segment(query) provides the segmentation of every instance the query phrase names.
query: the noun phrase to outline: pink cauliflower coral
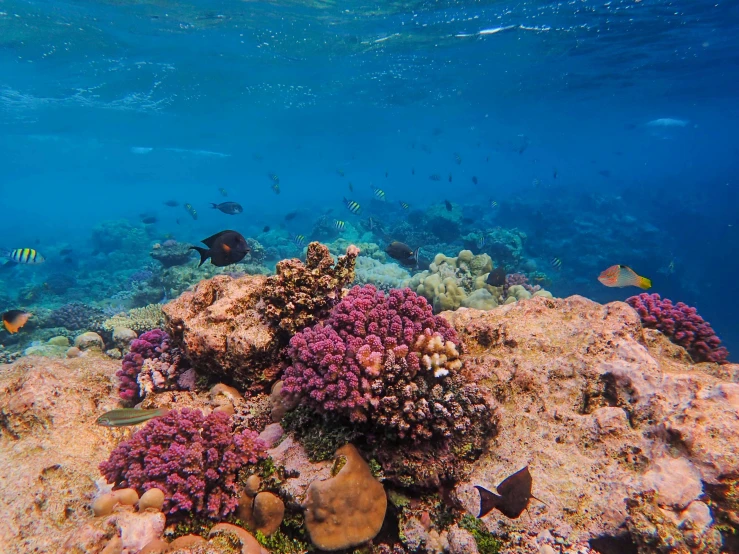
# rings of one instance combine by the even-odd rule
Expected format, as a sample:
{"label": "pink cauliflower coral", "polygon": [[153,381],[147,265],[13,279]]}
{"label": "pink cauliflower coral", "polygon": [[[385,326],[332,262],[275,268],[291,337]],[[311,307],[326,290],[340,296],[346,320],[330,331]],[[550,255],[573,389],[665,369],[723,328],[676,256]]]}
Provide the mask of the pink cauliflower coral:
{"label": "pink cauliflower coral", "polygon": [[727,349],[720,346],[721,342],[710,325],[698,314],[696,309],[681,302],[674,304],[668,299],[663,299],[657,294],[644,293],[629,298],[625,301],[637,311],[645,327],[654,328],[661,332],[673,342],[684,347],[696,362],[708,362],[726,363],[728,355]]}
{"label": "pink cauliflower coral", "polygon": [[183,516],[193,513],[215,519],[223,518],[234,511],[238,503],[237,472],[246,465],[254,464],[267,457],[266,446],[254,431],[246,430],[234,434],[231,416],[222,412],[213,412],[206,417],[200,411],[184,408],[149,421],[144,427],[114,449],[108,460],[101,463],[99,467],[105,478],[117,488],[134,488],[140,494],[153,487],[161,489],[165,494],[164,512],[171,516]]}
{"label": "pink cauliflower coral", "polygon": [[354,287],[332,311],[326,323],[305,329],[291,339],[288,352],[292,360],[283,377],[283,395],[298,395],[306,403],[323,412],[340,412],[356,422],[367,422],[390,431],[402,439],[428,439],[434,436],[449,437],[456,432],[464,433],[487,409],[475,386],[466,383],[457,374],[462,365],[458,358],[457,335],[445,319],[434,315],[427,301],[409,289],[391,291],[387,296],[370,285]]}

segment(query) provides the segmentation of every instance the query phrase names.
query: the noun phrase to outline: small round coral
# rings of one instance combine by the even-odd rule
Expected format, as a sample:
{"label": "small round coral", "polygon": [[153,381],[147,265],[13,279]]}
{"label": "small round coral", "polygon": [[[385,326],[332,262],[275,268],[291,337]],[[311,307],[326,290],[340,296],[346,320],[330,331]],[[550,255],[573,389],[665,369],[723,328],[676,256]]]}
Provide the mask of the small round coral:
{"label": "small round coral", "polygon": [[114,449],[108,460],[101,463],[99,467],[105,478],[117,488],[133,487],[140,495],[149,489],[157,488],[165,493],[163,512],[175,518],[193,513],[213,519],[224,518],[234,511],[238,504],[237,472],[247,464],[254,464],[267,457],[266,446],[254,431],[246,430],[234,434],[231,416],[223,412],[213,412],[206,417],[200,411],[183,408],[150,421],[146,426]]}
{"label": "small round coral", "polygon": [[415,441],[449,437],[467,433],[489,410],[477,388],[463,379],[459,371],[462,367],[456,333],[445,319],[435,316],[427,300],[408,289],[391,291],[388,296],[370,285],[362,287],[354,287],[334,309],[326,323],[305,329],[291,339],[288,352],[293,362],[284,373],[282,394],[297,395],[320,412],[337,412],[347,416],[354,422],[366,422],[400,439]]}

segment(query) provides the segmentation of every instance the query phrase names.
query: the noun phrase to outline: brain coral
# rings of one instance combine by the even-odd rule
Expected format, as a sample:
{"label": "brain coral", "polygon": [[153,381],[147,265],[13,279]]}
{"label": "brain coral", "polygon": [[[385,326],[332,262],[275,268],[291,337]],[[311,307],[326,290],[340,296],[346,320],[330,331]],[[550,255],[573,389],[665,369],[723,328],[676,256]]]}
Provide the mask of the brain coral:
{"label": "brain coral", "polygon": [[170,516],[179,517],[193,513],[215,519],[226,517],[235,510],[238,504],[237,472],[244,466],[266,458],[266,445],[249,429],[234,434],[231,416],[223,412],[212,412],[206,417],[200,411],[183,408],[150,421],[140,430],[113,450],[109,459],[100,464],[100,470],[107,480],[117,488],[134,488],[140,495],[154,486],[165,493],[163,511]]}

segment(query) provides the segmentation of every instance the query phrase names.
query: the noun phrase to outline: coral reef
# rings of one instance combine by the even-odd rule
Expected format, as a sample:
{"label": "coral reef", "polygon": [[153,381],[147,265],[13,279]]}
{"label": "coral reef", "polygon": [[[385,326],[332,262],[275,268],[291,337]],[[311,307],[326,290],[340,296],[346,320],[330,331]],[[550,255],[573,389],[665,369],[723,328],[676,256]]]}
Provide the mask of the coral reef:
{"label": "coral reef", "polygon": [[364,256],[364,251],[362,251],[362,255],[357,258],[355,272],[355,283],[359,285],[363,285],[367,284],[372,285],[381,290],[388,292],[393,289],[404,288],[410,280],[411,276],[406,270],[397,264],[393,263],[383,263],[377,260]]}
{"label": "coral reef", "polygon": [[169,268],[186,264],[192,259],[192,251],[189,244],[183,243],[171,239],[160,243],[155,243],[150,252],[151,257],[161,263],[163,268]]}
{"label": "coral reef", "polygon": [[64,305],[54,310],[49,317],[49,322],[51,326],[62,327],[72,330],[94,330],[99,328],[103,321],[103,312],[99,309],[80,302],[73,302]]}
{"label": "coral reef", "polygon": [[266,456],[264,444],[253,431],[245,430],[234,434],[231,418],[228,414],[215,411],[205,417],[200,411],[183,408],[150,421],[129,439],[116,447],[109,459],[100,464],[100,470],[109,482],[118,487],[131,487],[141,494],[154,486],[165,493],[163,510],[170,517],[177,518],[192,513],[215,519],[225,517],[234,511],[238,504],[237,471],[247,464],[255,464]]}
{"label": "coral reef", "polygon": [[659,294],[644,293],[629,298],[625,301],[636,310],[640,317],[644,326],[659,330],[674,343],[684,347],[696,362],[707,362],[726,363],[728,352],[726,348],[720,346],[721,341],[712,328],[698,313],[696,309],[681,302],[674,304],[668,299],[661,299]]}
{"label": "coral reef", "polygon": [[186,389],[192,388],[192,379],[188,379],[184,374],[189,370],[183,362],[179,349],[172,346],[169,335],[160,329],[155,329],[144,333],[130,343],[130,350],[123,358],[122,367],[116,374],[119,378],[119,396],[127,403],[138,403],[148,392],[170,390],[179,387]]}
{"label": "coral reef", "polygon": [[140,333],[163,327],[164,321],[164,315],[161,304],[151,304],[140,308],[135,308],[123,313],[115,315],[103,321],[101,326],[105,331],[112,332],[117,328],[127,328]]}
{"label": "coral reef", "polygon": [[283,260],[277,264],[276,275],[267,279],[264,286],[262,311],[267,319],[276,330],[284,335],[290,336],[302,329],[326,317],[331,309],[341,298],[342,288],[352,283],[354,279],[354,268],[359,249],[353,246],[348,247],[345,255],[334,262],[327,247],[317,242],[311,242],[308,246],[305,265],[299,259]]}

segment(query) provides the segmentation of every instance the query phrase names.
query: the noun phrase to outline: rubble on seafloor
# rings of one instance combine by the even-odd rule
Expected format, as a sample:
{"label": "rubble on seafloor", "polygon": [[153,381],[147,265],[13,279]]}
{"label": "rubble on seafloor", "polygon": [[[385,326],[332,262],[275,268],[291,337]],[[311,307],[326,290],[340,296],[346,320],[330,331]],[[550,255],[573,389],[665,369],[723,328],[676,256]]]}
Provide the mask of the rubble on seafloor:
{"label": "rubble on seafloor", "polygon": [[[324,551],[394,553],[563,553],[660,552],[715,553],[736,551],[739,522],[739,370],[736,365],[693,364],[683,350],[654,330],[643,329],[635,311],[623,302],[601,305],[578,296],[562,299],[536,297],[485,311],[464,308],[442,314],[449,326],[446,337],[457,342],[433,351],[459,365],[495,420],[473,458],[462,441],[450,443],[447,461],[464,460],[465,470],[445,480],[399,481],[392,473],[398,463],[441,448],[445,437],[413,439],[364,435],[361,420],[354,432],[340,411],[321,413],[322,403],[304,404],[284,392],[280,377],[289,360],[268,347],[275,331],[258,304],[267,278],[215,276],[165,307],[172,336],[201,376],[194,391],[150,391],[141,407],[218,411],[218,433],[256,431],[268,457],[245,465],[227,484],[242,491],[237,503],[228,504],[229,515],[213,519],[169,514],[170,499],[154,485],[137,491],[104,483],[98,466],[139,429],[154,428],[153,421],[139,427],[101,427],[94,422],[101,413],[120,406],[115,375],[122,365],[91,349],[75,359],[24,357],[0,370],[0,507],[0,552],[141,553],[249,552],[281,554],[306,551],[313,544]],[[478,520],[479,498],[475,484],[494,491],[497,484],[526,465],[531,470],[534,497],[521,517],[510,520],[496,509]],[[160,435],[150,455],[183,451],[176,441]],[[373,362],[371,340],[365,370],[378,372],[383,365]],[[218,441],[220,456],[228,456],[229,445]],[[146,465],[124,469],[139,477]],[[408,355],[406,349],[396,347],[392,359]],[[247,387],[249,379],[259,379],[259,387]],[[325,454],[315,456],[318,441]],[[351,346],[352,336],[340,335]]]}

